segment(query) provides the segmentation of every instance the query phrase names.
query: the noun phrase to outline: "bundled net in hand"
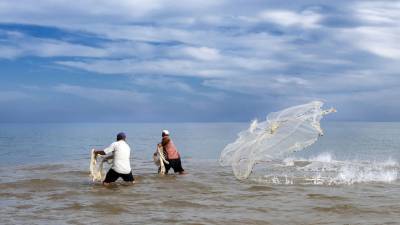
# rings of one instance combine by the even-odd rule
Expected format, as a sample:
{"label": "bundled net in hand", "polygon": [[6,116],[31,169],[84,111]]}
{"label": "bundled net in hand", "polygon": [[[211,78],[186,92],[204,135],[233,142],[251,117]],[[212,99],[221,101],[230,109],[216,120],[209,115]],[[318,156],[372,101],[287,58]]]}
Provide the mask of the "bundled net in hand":
{"label": "bundled net in hand", "polygon": [[166,159],[166,155],[164,154],[163,147],[159,144],[158,146],[157,144],[157,149],[156,153],[158,154],[154,155],[153,156],[153,160],[155,163],[159,168],[159,174],[160,174],[164,175],[166,172],[165,164],[169,164],[169,163]]}
{"label": "bundled net in hand", "polygon": [[[90,163],[90,177],[92,178],[93,182],[101,182],[104,180],[105,176],[104,169],[103,171],[103,166],[104,162],[109,163],[107,164],[112,164],[113,161],[112,156],[108,157],[103,157],[101,156],[99,157],[95,155],[95,151],[93,148],[90,153],[90,158],[91,156]],[[98,162],[99,160],[99,164]]]}
{"label": "bundled net in hand", "polygon": [[281,111],[268,114],[266,121],[261,122],[253,121],[248,129],[239,133],[238,138],[235,142],[228,144],[222,152],[220,158],[220,164],[224,166],[231,165],[235,176],[239,179],[245,179],[249,177],[255,164],[265,161],[270,161],[275,159],[279,159],[292,153],[304,149],[317,141],[318,137],[323,135],[323,131],[320,126],[320,121],[325,114],[337,111],[334,109],[322,110],[323,102],[319,101],[313,101],[309,103],[288,108]]}

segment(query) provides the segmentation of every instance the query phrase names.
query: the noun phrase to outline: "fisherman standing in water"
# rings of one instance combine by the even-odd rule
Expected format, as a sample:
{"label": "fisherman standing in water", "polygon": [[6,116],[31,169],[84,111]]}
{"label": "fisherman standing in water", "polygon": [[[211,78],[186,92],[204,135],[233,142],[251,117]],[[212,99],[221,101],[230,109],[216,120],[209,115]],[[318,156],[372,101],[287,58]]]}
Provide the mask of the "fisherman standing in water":
{"label": "fisherman standing in water", "polygon": [[[175,173],[184,174],[185,174],[185,172],[183,168],[182,168],[180,155],[176,147],[171,139],[169,135],[170,134],[168,130],[163,130],[162,133],[162,141],[157,145],[161,145],[163,148],[163,150],[166,155],[166,159],[169,163],[165,165],[165,173],[166,175],[171,167],[172,167]],[[157,152],[153,154],[157,156]]]}
{"label": "fisherman standing in water", "polygon": [[117,138],[116,142],[114,142],[107,148],[103,150],[95,150],[94,152],[95,156],[99,155],[107,155],[113,152],[113,162],[112,166],[108,172],[103,183],[103,185],[107,186],[111,183],[116,181],[120,176],[125,182],[134,183],[134,177],[133,177],[131,168],[130,163],[130,152],[131,150],[129,146],[126,141],[126,135],[122,132],[117,134]]}

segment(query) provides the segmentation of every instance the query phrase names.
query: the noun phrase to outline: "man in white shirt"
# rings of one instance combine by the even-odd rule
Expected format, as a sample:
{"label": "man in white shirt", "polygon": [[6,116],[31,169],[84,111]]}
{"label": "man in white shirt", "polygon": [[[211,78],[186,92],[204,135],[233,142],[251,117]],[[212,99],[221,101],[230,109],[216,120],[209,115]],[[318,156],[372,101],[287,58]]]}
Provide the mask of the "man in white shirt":
{"label": "man in white shirt", "polygon": [[95,154],[106,155],[112,153],[113,155],[113,164],[106,176],[103,182],[103,185],[108,185],[113,182],[114,182],[120,177],[126,182],[135,183],[130,164],[130,152],[131,150],[129,146],[126,141],[126,135],[122,132],[117,135],[117,141],[113,143],[107,148],[103,150],[95,150],[94,152]]}

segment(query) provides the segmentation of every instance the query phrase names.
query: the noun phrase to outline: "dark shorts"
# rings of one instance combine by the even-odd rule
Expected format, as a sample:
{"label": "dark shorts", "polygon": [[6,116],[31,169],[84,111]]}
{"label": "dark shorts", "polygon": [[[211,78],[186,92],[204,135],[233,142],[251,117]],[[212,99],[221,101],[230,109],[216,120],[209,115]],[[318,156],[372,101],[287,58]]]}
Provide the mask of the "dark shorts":
{"label": "dark shorts", "polygon": [[173,169],[175,173],[180,172],[178,173],[183,172],[184,172],[184,168],[183,170],[181,163],[181,159],[179,158],[177,159],[172,159],[166,160],[170,163],[168,164],[163,164],[165,165],[166,173],[167,174],[170,168],[174,168]]}
{"label": "dark shorts", "polygon": [[132,172],[131,172],[127,174],[122,174],[117,172],[112,169],[110,169],[107,173],[106,177],[103,182],[108,183],[114,182],[120,177],[126,182],[133,182],[134,180],[134,176],[133,178]]}

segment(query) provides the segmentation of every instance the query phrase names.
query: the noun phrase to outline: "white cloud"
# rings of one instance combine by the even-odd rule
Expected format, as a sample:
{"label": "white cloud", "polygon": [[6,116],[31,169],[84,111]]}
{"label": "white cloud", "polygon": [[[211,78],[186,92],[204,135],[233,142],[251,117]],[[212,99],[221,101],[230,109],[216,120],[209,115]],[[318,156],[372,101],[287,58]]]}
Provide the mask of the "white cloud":
{"label": "white cloud", "polygon": [[103,74],[114,74],[137,75],[158,75],[171,76],[194,77],[207,78],[241,76],[245,73],[250,73],[249,75],[256,73],[263,72],[270,69],[274,69],[282,67],[283,63],[273,61],[265,59],[237,57],[233,56],[225,56],[213,61],[203,60],[199,61],[185,58],[177,58],[147,59],[143,60],[133,59],[111,60],[104,60],[68,61],[58,61],[57,64]]}
{"label": "white cloud", "polygon": [[28,56],[50,57],[65,56],[93,57],[103,57],[107,56],[107,51],[103,50],[105,49],[96,48],[79,44],[75,44],[57,40],[44,38],[38,38],[27,35],[20,32],[6,32],[7,39],[0,41],[0,58],[4,58],[11,59],[19,57]]}
{"label": "white cloud", "polygon": [[[209,100],[216,101],[221,101],[226,98],[225,94],[221,92],[212,91],[206,90],[208,91],[201,90],[198,88],[196,89],[190,85],[175,78],[159,77],[154,77],[147,76],[143,77],[136,77],[132,79],[132,82],[137,85],[145,87],[156,92],[162,93],[166,98],[174,98],[181,102],[187,102],[187,97],[204,97]],[[177,94],[180,96],[185,95],[186,97],[176,99]]]}
{"label": "white cloud", "polygon": [[362,25],[356,28],[350,28],[344,29],[336,34],[340,39],[348,41],[358,48],[372,53],[378,56],[390,59],[399,60],[400,58],[400,34],[400,28],[399,24],[400,18],[400,3],[395,1],[380,1],[378,2],[362,2],[354,5],[354,9],[355,17],[361,21]]}
{"label": "white cloud", "polygon": [[158,90],[167,91],[167,93],[172,92],[180,91],[181,92],[194,93],[195,90],[189,85],[176,79],[169,78],[163,77],[151,78],[153,77],[136,77],[132,79],[133,83],[138,85],[148,87],[146,88]]}
{"label": "white cloud", "polygon": [[399,60],[400,58],[400,28],[386,27],[361,27],[345,30],[342,34],[342,38],[347,39],[360,49],[365,50],[382,57]]}
{"label": "white cloud", "polygon": [[141,103],[145,102],[149,96],[146,94],[133,91],[121,90],[117,89],[97,88],[88,87],[73,85],[64,84],[60,84],[52,88],[56,91],[67,94],[78,96],[82,98],[92,100],[98,102],[115,104],[116,103],[122,103],[126,104],[131,103]]}
{"label": "white cloud", "polygon": [[28,0],[21,0],[17,2],[10,0],[5,0],[0,3],[0,22],[7,23],[18,23],[44,25],[44,26],[71,27],[83,24],[119,24],[135,22],[148,17],[158,18],[167,12],[178,15],[183,13],[189,15],[195,15],[219,5],[224,1],[204,0],[193,0],[189,1],[181,0],[177,0],[172,2],[167,0],[121,0],[117,1],[99,0],[83,0],[72,3],[66,0],[59,0],[55,1],[49,0],[43,0],[37,1],[33,4]]}
{"label": "white cloud", "polygon": [[248,94],[259,96],[268,95],[292,95],[301,90],[307,89],[310,82],[302,78],[293,76],[271,75],[266,75],[262,76],[245,76],[229,79],[212,79],[204,81],[204,85],[214,87],[225,90],[229,90],[238,92]]}
{"label": "white cloud", "polygon": [[140,61],[128,59],[124,59],[122,60],[93,60],[85,62],[71,61],[61,61],[56,63],[62,65],[72,67],[103,74],[117,74],[140,75],[158,75],[181,76],[194,76],[207,77],[211,75],[207,74],[201,74],[201,70],[200,65],[195,62],[188,60],[178,60],[180,59],[172,60],[164,59],[148,61]]}
{"label": "white cloud", "polygon": [[306,10],[298,13],[298,12],[291,11],[287,10],[267,10],[265,11],[264,11],[259,14],[259,18],[266,21],[266,22],[275,23],[284,26],[300,26],[306,28],[313,28],[320,27],[318,23],[321,19],[323,17],[319,14],[315,12],[310,10]]}
{"label": "white cloud", "polygon": [[199,48],[191,47],[187,47],[183,49],[186,54],[196,59],[210,61],[216,60],[220,58],[221,57],[218,50],[216,49],[205,47],[197,47]]}
{"label": "white cloud", "polygon": [[28,0],[22,0],[17,3],[13,1],[3,1],[0,5],[1,20],[5,22],[15,22],[15,21],[29,24],[30,22],[39,23],[43,25],[48,25],[61,22],[72,23],[79,22],[79,20],[89,21],[99,17],[113,18],[117,18],[121,20],[125,20],[137,18],[147,15],[153,11],[159,9],[161,1],[153,0],[122,0],[113,2],[102,0],[97,1],[89,0],[80,1],[73,4],[65,0],[52,1],[48,0],[43,0],[35,2],[35,4]]}
{"label": "white cloud", "polygon": [[364,22],[366,22],[372,25],[391,25],[395,26],[398,25],[398,21],[400,20],[400,16],[399,12],[400,8],[400,2],[396,1],[369,1],[365,2],[360,2],[355,5],[355,12],[356,16]]}

